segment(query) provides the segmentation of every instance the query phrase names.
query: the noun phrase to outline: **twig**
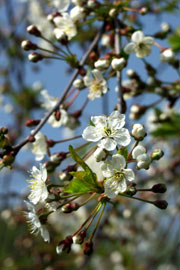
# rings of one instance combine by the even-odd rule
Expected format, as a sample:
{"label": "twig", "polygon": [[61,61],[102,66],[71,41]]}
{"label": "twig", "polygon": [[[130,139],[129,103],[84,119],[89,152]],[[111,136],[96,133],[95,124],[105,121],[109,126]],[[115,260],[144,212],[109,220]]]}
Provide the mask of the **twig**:
{"label": "twig", "polygon": [[[73,75],[68,84],[64,90],[61,96],[56,104],[49,113],[46,114],[42,119],[39,124],[31,134],[33,136],[35,136],[38,132],[44,125],[52,114],[56,111],[63,102],[72,85],[74,80],[75,80],[79,73],[79,71],[80,70],[76,69]],[[85,54],[80,62],[80,66],[83,66],[85,63],[89,55],[94,48],[98,42],[104,30],[105,24],[103,24],[103,25],[92,42]],[[13,148],[16,152],[17,153],[28,141],[29,135],[26,139],[17,145]]]}
{"label": "twig", "polygon": [[[118,99],[117,106],[120,113],[124,113],[126,109],[125,110],[126,105],[125,107],[125,102],[123,97],[123,93],[121,85],[121,71],[117,71],[116,73],[117,79],[117,84],[118,92],[117,90],[118,96],[117,101]],[[116,17],[115,22],[115,51],[118,56],[120,53],[121,47],[120,32],[120,28],[118,19]]]}

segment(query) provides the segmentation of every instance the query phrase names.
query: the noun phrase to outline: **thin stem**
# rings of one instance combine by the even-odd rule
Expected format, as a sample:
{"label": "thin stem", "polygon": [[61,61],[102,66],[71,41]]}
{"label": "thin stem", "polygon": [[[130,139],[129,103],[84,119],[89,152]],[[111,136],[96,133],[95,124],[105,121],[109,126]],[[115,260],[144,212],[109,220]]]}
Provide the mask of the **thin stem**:
{"label": "thin stem", "polygon": [[66,104],[66,109],[70,107],[76,99],[80,92],[80,90],[76,90],[75,94],[74,95],[70,101]]}
{"label": "thin stem", "polygon": [[89,100],[89,98],[86,98],[86,99],[80,110],[81,111],[83,111],[87,104],[88,104]]}
{"label": "thin stem", "polygon": [[82,138],[82,135],[77,135],[79,136],[76,136],[69,138],[61,140],[53,141],[55,144],[59,143],[63,143],[69,141],[77,139]]}
{"label": "thin stem", "polygon": [[79,205],[82,206],[88,203],[96,194],[97,193],[93,193],[89,198]]}
{"label": "thin stem", "polygon": [[79,197],[80,196],[77,196],[63,203],[56,208],[58,209],[71,202]]}
{"label": "thin stem", "polygon": [[54,51],[50,50],[37,46],[37,49],[50,53],[57,55],[63,58],[64,59],[65,59],[64,56]]}
{"label": "thin stem", "polygon": [[89,239],[90,241],[91,242],[96,232],[102,217],[104,211],[105,209],[106,203],[105,201],[102,205],[102,209],[97,222],[95,227]]}
{"label": "thin stem", "polygon": [[[118,96],[117,100],[118,100],[117,104],[118,110],[120,113],[124,113],[125,111],[125,100],[124,102],[122,87],[121,88],[122,80],[121,71],[117,71],[116,74],[117,80],[117,84],[118,92],[117,90]],[[118,56],[120,54],[121,46],[120,31],[120,27],[118,19],[116,17],[115,22],[115,51]]]}
{"label": "thin stem", "polygon": [[63,54],[67,56],[67,53],[59,47],[57,46],[52,42],[50,41],[52,40],[50,40],[45,37],[41,35],[40,38],[42,38],[44,40],[57,50],[62,52]]}
{"label": "thin stem", "polygon": [[133,199],[144,202],[149,203],[154,205],[154,202],[152,201],[150,201],[136,197],[134,197],[121,193],[118,194],[121,196],[126,197],[132,199]]}
{"label": "thin stem", "polygon": [[[72,85],[74,81],[78,75],[79,74],[79,70],[77,69],[72,76],[72,77],[69,82],[55,106],[51,109],[51,111],[46,114],[44,118],[42,118],[39,124],[34,130],[31,135],[35,136],[44,125],[52,114],[56,111],[63,102]],[[105,24],[103,24],[103,25],[92,42],[88,49],[82,58],[82,59],[80,62],[80,66],[83,66],[85,63],[89,55],[96,45],[101,37],[102,33],[104,32]],[[25,140],[18,144],[19,145],[14,146],[14,149],[17,153],[28,141],[29,135]]]}
{"label": "thin stem", "polygon": [[74,236],[82,230],[82,229],[91,218],[96,212],[98,212],[101,207],[102,203],[100,201],[95,208],[93,210],[89,216],[83,223],[74,233],[72,236]]}

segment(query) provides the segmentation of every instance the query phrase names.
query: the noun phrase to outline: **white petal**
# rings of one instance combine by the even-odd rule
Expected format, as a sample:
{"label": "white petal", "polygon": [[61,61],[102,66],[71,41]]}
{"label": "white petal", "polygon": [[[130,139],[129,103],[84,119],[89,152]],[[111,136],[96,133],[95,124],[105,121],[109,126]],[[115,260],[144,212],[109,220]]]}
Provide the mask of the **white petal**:
{"label": "white petal", "polygon": [[137,145],[139,146],[136,146],[132,152],[132,157],[135,159],[137,159],[138,156],[143,154],[146,153],[146,149],[141,145]]}
{"label": "white petal", "polygon": [[143,42],[147,45],[153,45],[154,43],[154,38],[150,37],[144,37],[144,38]]}
{"label": "white petal", "polygon": [[129,181],[133,181],[135,179],[135,175],[133,171],[131,170],[133,169],[125,169],[125,179]]}
{"label": "white petal", "polygon": [[116,183],[117,182],[113,180],[115,179],[110,178],[112,179],[109,179],[105,182],[104,187],[106,195],[110,198],[114,198],[116,197],[118,193],[116,189],[117,188]]}
{"label": "white petal", "polygon": [[119,182],[118,185],[117,191],[118,193],[122,193],[126,191],[127,187],[126,181],[125,178]]}
{"label": "white petal", "polygon": [[135,49],[136,56],[139,58],[143,58],[147,56],[151,53],[151,50],[149,46],[144,44],[144,48],[139,49],[139,47],[137,50]]}
{"label": "white petal", "polygon": [[124,114],[120,114],[118,111],[114,111],[108,118],[108,120],[110,127],[112,127],[114,129],[120,129],[124,126],[125,122],[125,116]]}
{"label": "white petal", "polygon": [[50,236],[48,231],[45,226],[41,226],[40,232],[41,230],[41,235],[45,242],[50,242]]}
{"label": "white petal", "polygon": [[117,143],[115,142],[116,141],[110,138],[105,138],[103,139],[99,142],[98,146],[107,150],[108,151],[113,151],[116,147]]}
{"label": "white petal", "polygon": [[116,154],[112,156],[112,162],[114,169],[117,169],[119,171],[125,167],[126,166],[126,162],[124,157],[123,156],[119,154]]}
{"label": "white petal", "polygon": [[100,116],[92,116],[91,119],[92,123],[93,122],[95,126],[102,126],[103,127],[107,125],[107,117],[104,115]]}
{"label": "white petal", "polygon": [[97,81],[101,81],[104,80],[104,79],[101,72],[97,69],[93,69],[95,70],[92,70],[92,73],[95,78]]}
{"label": "white petal", "polygon": [[59,12],[63,12],[67,10],[70,3],[70,1],[68,0],[53,0],[53,2],[52,2],[54,6],[58,9]]}
{"label": "white petal", "polygon": [[99,141],[102,137],[102,135],[96,127],[92,126],[89,126],[83,131],[82,136],[83,138],[88,141],[92,141],[94,142]]}
{"label": "white petal", "polygon": [[136,47],[135,43],[131,42],[132,43],[127,44],[124,49],[124,50],[126,54],[130,54],[135,52],[135,47]]}
{"label": "white petal", "polygon": [[111,161],[106,161],[108,162],[102,162],[100,165],[100,167],[102,171],[103,176],[108,178],[114,175],[112,163]]}
{"label": "white petal", "polygon": [[131,39],[134,43],[138,43],[142,41],[143,41],[144,37],[144,35],[142,31],[137,31],[135,32],[134,32],[131,38]]}
{"label": "white petal", "polygon": [[114,139],[117,143],[118,144],[124,146],[130,145],[129,144],[131,140],[131,138],[128,130],[124,128],[121,129],[116,131],[116,132],[113,137]]}

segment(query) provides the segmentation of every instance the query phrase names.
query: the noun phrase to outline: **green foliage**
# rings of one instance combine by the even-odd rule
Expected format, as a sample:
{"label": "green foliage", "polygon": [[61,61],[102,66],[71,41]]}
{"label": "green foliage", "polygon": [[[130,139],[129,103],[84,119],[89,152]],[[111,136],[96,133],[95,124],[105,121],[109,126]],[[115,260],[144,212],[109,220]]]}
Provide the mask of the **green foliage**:
{"label": "green foliage", "polygon": [[180,51],[180,27],[177,27],[175,33],[169,37],[169,42],[173,50],[177,52]]}
{"label": "green foliage", "polygon": [[117,155],[118,154],[122,155],[125,159],[126,161],[128,156],[128,151],[127,147],[123,147],[117,151]]}
{"label": "green foliage", "polygon": [[69,193],[77,193],[96,192],[101,192],[101,187],[98,183],[96,174],[92,172],[92,171],[86,163],[80,157],[74,150],[72,146],[70,144],[69,149],[69,151],[72,157],[84,170],[84,171],[71,172],[71,173],[74,177],[74,179],[64,188],[64,192]]}

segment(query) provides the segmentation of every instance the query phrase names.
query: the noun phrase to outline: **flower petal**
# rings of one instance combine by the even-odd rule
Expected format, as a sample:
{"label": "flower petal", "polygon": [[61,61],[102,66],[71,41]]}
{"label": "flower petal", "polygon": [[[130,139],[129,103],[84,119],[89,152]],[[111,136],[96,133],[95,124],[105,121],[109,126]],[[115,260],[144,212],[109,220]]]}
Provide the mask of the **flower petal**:
{"label": "flower petal", "polygon": [[104,80],[104,79],[101,72],[97,69],[93,69],[95,70],[92,70],[92,73],[94,77],[97,81],[101,81]]}
{"label": "flower petal", "polygon": [[124,146],[126,146],[130,143],[131,139],[130,135],[128,130],[124,128],[121,129],[116,131],[116,132],[113,137],[117,144]]}
{"label": "flower petal", "polygon": [[108,162],[102,162],[100,165],[100,167],[102,171],[103,176],[108,178],[114,175],[112,162],[110,161],[106,161]]}
{"label": "flower petal", "polygon": [[107,123],[107,117],[104,115],[100,116],[93,116],[92,115],[91,120],[95,126],[102,126],[104,128],[105,125],[106,127]]}
{"label": "flower petal", "polygon": [[150,45],[150,46],[154,44],[154,38],[150,37],[144,37],[143,41],[146,45]]}
{"label": "flower petal", "polygon": [[119,181],[117,191],[117,193],[122,193],[126,191],[127,187],[126,181],[125,178],[123,180]]}
{"label": "flower petal", "polygon": [[124,126],[125,122],[125,116],[124,114],[120,114],[119,111],[115,111],[113,112],[112,112],[110,116],[108,118],[109,126],[113,129],[120,129]]}
{"label": "flower petal", "polygon": [[112,139],[107,137],[107,138],[102,139],[99,143],[98,146],[107,150],[108,151],[113,151],[116,147],[117,144],[115,140]]}
{"label": "flower petal", "polygon": [[135,43],[131,42],[132,43],[127,44],[124,49],[124,50],[126,54],[130,54],[135,52],[135,47],[136,47]]}
{"label": "flower petal", "polygon": [[114,169],[118,170],[119,171],[124,168],[125,168],[126,164],[126,160],[125,159],[122,155],[118,154],[116,154],[112,156],[112,162]]}
{"label": "flower petal", "polygon": [[134,32],[131,38],[132,42],[137,43],[138,43],[144,40],[144,35],[142,31],[137,31],[135,32]]}
{"label": "flower petal", "polygon": [[151,47],[150,49],[149,45],[145,45],[144,43],[144,47],[140,49],[138,48],[139,49],[135,49],[136,56],[139,58],[143,58],[147,56],[151,53]]}
{"label": "flower petal", "polygon": [[92,141],[94,142],[99,141],[102,137],[102,135],[97,128],[92,126],[89,126],[83,131],[82,136],[83,138],[88,141]]}
{"label": "flower petal", "polygon": [[135,175],[132,169],[127,169],[123,170],[125,171],[125,179],[129,181],[133,181],[135,179]]}
{"label": "flower petal", "polygon": [[137,145],[139,146],[136,146],[132,152],[132,157],[135,159],[137,159],[138,156],[143,154],[146,153],[146,149],[141,145]]}
{"label": "flower petal", "polygon": [[112,178],[110,179],[109,179],[105,182],[104,187],[106,195],[110,198],[115,198],[117,196],[118,192],[116,189],[117,187],[117,182],[113,180],[115,179]]}

